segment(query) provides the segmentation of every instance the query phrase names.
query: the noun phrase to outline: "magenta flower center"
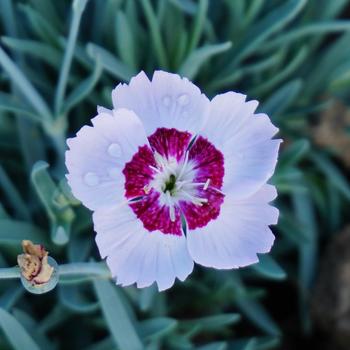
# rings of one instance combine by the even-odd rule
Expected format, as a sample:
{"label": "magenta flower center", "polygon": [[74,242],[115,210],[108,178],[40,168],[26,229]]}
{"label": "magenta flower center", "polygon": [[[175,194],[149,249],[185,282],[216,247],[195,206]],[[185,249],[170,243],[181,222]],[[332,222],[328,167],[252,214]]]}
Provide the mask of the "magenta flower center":
{"label": "magenta flower center", "polygon": [[175,129],[160,128],[148,138],[150,146],[146,145],[139,147],[138,151],[126,165],[123,171],[125,178],[125,196],[129,201],[129,205],[148,231],[158,230],[166,234],[182,235],[182,223],[186,223],[186,227],[192,230],[206,225],[212,220],[216,219],[220,212],[220,207],[224,199],[224,195],[221,190],[223,184],[224,168],[224,159],[222,153],[204,137],[198,135],[194,140],[190,133],[179,131]]}

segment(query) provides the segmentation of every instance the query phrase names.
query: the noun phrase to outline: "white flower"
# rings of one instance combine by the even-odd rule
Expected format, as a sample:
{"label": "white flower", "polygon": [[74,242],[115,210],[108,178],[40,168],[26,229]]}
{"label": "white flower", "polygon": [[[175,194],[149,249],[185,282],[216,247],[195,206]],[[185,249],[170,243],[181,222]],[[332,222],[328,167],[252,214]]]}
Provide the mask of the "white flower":
{"label": "white flower", "polygon": [[195,85],[180,76],[161,71],[155,71],[151,82],[143,72],[131,79],[130,84],[119,84],[112,93],[113,111],[99,107],[97,116],[92,119],[93,126],[83,126],[75,138],[67,140],[70,150],[66,152],[67,178],[73,193],[85,206],[94,211],[93,218],[97,244],[102,258],[107,258],[107,263],[118,284],[125,286],[135,283],[142,288],[156,282],[160,291],[172,287],[176,277],[183,282],[193,269],[193,261],[204,266],[225,269],[242,267],[258,262],[257,253],[268,253],[275,239],[268,225],[277,224],[278,210],[268,204],[277,196],[274,187],[265,183],[273,174],[281,140],[270,139],[278,132],[266,114],[254,114],[258,101],[245,102],[246,96],[238,93],[230,92],[218,95],[210,101]]}

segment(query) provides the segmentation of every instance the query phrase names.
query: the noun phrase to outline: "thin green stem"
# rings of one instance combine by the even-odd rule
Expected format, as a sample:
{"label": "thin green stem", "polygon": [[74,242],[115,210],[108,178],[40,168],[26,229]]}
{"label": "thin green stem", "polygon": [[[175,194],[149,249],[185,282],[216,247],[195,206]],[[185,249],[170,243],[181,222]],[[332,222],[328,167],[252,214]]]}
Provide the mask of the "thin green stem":
{"label": "thin green stem", "polygon": [[20,271],[19,267],[11,267],[9,268],[0,268],[0,279],[9,279],[20,278]]}
{"label": "thin green stem", "polygon": [[[94,275],[92,276],[106,278],[111,278],[110,272],[104,262],[95,263],[97,262],[81,262],[79,263],[75,263],[63,264],[59,266],[59,273],[60,277],[89,276]],[[20,268],[16,266],[17,267],[0,268],[0,279],[8,279],[19,278],[21,277]]]}
{"label": "thin green stem", "polygon": [[24,201],[9,177],[1,165],[0,166],[0,186],[14,209],[15,209],[20,218],[30,221],[30,214]]}
{"label": "thin green stem", "polygon": [[64,56],[62,67],[60,73],[59,80],[56,92],[55,99],[55,111],[57,117],[60,113],[65,94],[67,84],[68,76],[71,65],[75,47],[77,37],[80,25],[82,14],[86,6],[87,0],[75,0],[73,4],[73,16],[71,24],[70,29],[67,45]]}
{"label": "thin green stem", "polygon": [[59,270],[60,277],[61,276],[67,276],[88,275],[96,275],[101,276],[110,277],[110,273],[105,263],[86,262],[83,262],[79,263],[73,263],[60,265]]}

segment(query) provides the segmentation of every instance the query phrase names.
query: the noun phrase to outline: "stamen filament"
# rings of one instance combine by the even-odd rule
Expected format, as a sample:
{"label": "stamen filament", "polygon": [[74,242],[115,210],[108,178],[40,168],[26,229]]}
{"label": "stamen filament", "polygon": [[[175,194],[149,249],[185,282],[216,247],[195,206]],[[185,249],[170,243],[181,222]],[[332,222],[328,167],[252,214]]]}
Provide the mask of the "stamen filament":
{"label": "stamen filament", "polygon": [[171,199],[171,196],[170,191],[166,191],[165,194],[166,194],[166,198],[167,204],[169,208],[169,212],[170,220],[173,222],[175,222],[175,209]]}
{"label": "stamen filament", "polygon": [[209,179],[211,178],[208,178],[203,187],[203,190],[207,190],[209,186],[211,180]]}
{"label": "stamen filament", "polygon": [[151,165],[149,165],[149,168],[153,170],[158,173],[161,173],[161,171],[157,168]]}
{"label": "stamen filament", "polygon": [[179,174],[177,178],[180,179],[181,179],[182,176],[186,168],[188,161],[189,153],[187,150],[185,153],[185,157],[184,161],[182,165],[182,167]]}

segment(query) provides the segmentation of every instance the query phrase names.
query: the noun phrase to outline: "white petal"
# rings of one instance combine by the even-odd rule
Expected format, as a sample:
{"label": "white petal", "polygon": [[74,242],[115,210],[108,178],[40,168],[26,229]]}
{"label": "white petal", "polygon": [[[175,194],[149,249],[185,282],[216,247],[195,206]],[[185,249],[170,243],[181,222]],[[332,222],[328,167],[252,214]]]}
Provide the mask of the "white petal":
{"label": "white petal", "polygon": [[107,257],[107,264],[112,273],[112,276],[117,279],[117,283],[124,286],[136,283],[139,288],[150,286],[154,282],[156,282],[160,291],[171,288],[177,276],[182,282],[193,271],[193,261],[189,255],[187,248],[185,237],[171,234],[164,234],[159,231],[148,232],[144,227],[142,223],[135,215],[130,207],[126,204],[110,208],[100,209],[94,213],[93,218],[95,231],[97,231],[96,242],[102,257]]}
{"label": "white petal", "polygon": [[197,133],[201,128],[208,112],[209,101],[205,95],[192,83],[185,78],[181,78],[179,75],[160,71],[156,71],[151,82],[143,72],[139,73],[136,77],[132,78],[129,84],[119,84],[114,90],[112,94],[114,108],[127,108],[134,111],[138,114],[144,123],[147,135],[151,134],[159,127],[175,128],[182,131],[188,131],[192,133]]}
{"label": "white petal", "polygon": [[229,92],[215,97],[211,102],[210,112],[202,133],[224,154],[225,170],[223,192],[232,191],[235,198],[242,198],[250,196],[258,190],[273,174],[277,160],[280,141],[270,139],[276,134],[278,130],[271,122],[266,114],[254,114],[255,109],[257,108],[258,102],[254,101],[245,102],[245,95]]}
{"label": "white petal", "polygon": [[248,198],[238,200],[230,194],[226,195],[225,200],[221,207],[220,214],[217,219],[210,222],[205,227],[194,230],[187,233],[187,241],[189,252],[194,261],[204,266],[222,269],[238,268],[252,264],[258,261],[257,253],[265,253],[269,252],[274,241],[274,237],[268,225],[277,224],[278,214],[278,210],[267,203],[276,197],[276,192],[274,187],[270,185],[264,185],[259,191]]}
{"label": "white petal", "polygon": [[102,106],[97,106],[97,110],[98,114],[113,114],[113,111],[109,109]]}
{"label": "white petal", "polygon": [[126,162],[130,161],[133,155],[138,151],[138,147],[149,143],[148,141],[141,122],[134,112],[123,109],[121,109],[109,114],[103,113],[92,119],[93,127],[85,126],[80,129],[75,138],[68,139],[67,143],[70,149],[66,153],[66,165],[69,172],[67,176],[68,182],[75,197],[82,201],[85,206],[94,210],[100,207],[105,207],[124,201],[124,176],[122,173]]}

